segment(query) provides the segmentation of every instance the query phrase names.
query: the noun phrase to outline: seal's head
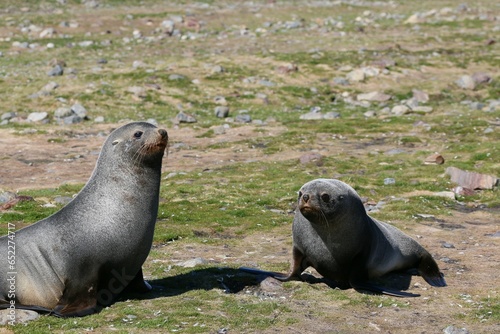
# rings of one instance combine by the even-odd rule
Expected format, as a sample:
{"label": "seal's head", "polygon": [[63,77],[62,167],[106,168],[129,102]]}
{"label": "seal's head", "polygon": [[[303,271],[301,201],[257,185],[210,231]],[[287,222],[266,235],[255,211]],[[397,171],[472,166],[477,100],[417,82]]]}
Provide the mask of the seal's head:
{"label": "seal's head", "polygon": [[298,208],[303,216],[312,223],[319,224],[328,222],[337,219],[353,210],[359,210],[361,205],[362,212],[365,212],[362,203],[355,191],[348,185],[338,180],[332,179],[316,179],[303,185],[299,191],[298,196]]}
{"label": "seal's head", "polygon": [[103,151],[110,151],[115,152],[114,157],[120,156],[125,160],[132,161],[134,165],[155,165],[160,163],[168,143],[168,136],[167,131],[163,129],[159,129],[155,126],[146,122],[134,122],[121,127],[113,131],[110,135],[103,147]]}

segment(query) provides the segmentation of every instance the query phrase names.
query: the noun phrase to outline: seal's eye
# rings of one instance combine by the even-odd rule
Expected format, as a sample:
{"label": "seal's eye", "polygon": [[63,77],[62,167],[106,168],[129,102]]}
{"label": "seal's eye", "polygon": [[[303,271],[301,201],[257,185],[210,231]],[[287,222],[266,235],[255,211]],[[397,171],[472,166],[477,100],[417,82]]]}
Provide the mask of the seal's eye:
{"label": "seal's eye", "polygon": [[143,133],[142,131],[139,131],[135,132],[133,136],[135,136],[133,137],[137,139],[141,138],[141,137]]}
{"label": "seal's eye", "polygon": [[112,142],[113,147],[114,146],[118,144],[119,142],[119,140],[116,140]]}
{"label": "seal's eye", "polygon": [[323,201],[323,202],[328,203],[330,200],[330,196],[327,194],[323,194],[322,193],[321,198]]}
{"label": "seal's eye", "polygon": [[300,190],[298,193],[298,198],[299,200],[302,196],[303,194]]}

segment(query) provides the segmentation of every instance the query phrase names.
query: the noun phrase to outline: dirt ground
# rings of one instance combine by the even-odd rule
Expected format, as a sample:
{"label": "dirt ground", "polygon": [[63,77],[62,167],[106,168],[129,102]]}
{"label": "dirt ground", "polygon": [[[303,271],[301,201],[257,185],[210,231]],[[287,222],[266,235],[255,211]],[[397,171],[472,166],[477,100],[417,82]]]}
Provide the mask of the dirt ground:
{"label": "dirt ground", "polygon": [[[276,282],[267,281],[268,288],[261,284],[256,294],[286,304],[296,316],[298,322],[286,328],[277,328],[266,331],[270,333],[286,332],[297,333],[375,332],[390,333],[438,333],[450,325],[459,328],[464,327],[472,333],[492,333],[500,331],[500,324],[488,320],[488,316],[470,321],[477,316],[473,314],[489,307],[488,296],[498,299],[500,280],[498,273],[500,269],[499,209],[461,209],[458,205],[450,215],[428,220],[422,220],[411,230],[404,231],[413,236],[425,236],[418,240],[433,254],[445,275],[448,284],[447,288],[432,288],[419,277],[413,277],[410,292],[422,294],[420,298],[398,300],[391,306],[358,305],[355,312],[343,312],[343,302],[337,301],[326,302],[323,298],[315,298],[315,294],[326,293],[330,288],[324,284],[316,284],[308,298],[290,298],[289,291]],[[106,134],[118,125],[107,124],[92,128],[44,133],[20,136],[8,129],[0,129],[0,142],[3,151],[0,163],[2,190],[15,191],[37,188],[56,187],[64,183],[85,183],[93,168]],[[263,155],[260,150],[250,150],[236,143],[243,137],[262,134],[277,136],[285,129],[280,126],[267,126],[264,132],[255,132],[253,126],[245,126],[229,130],[222,140],[235,143],[224,149],[206,149],[207,145],[222,139],[195,138],[202,130],[172,128],[168,130],[171,141],[168,155],[165,159],[164,172],[201,170],[235,162],[288,159],[299,156],[300,152],[292,151],[271,155]],[[272,236],[257,233],[246,236],[237,246],[219,247],[196,244],[175,243],[155,248],[155,252],[164,253],[170,263],[189,260],[201,256],[216,265],[242,265],[257,268],[263,259],[269,263],[289,262],[291,255],[291,244],[289,226],[277,228],[276,234]],[[176,150],[176,143],[182,143],[191,149]],[[442,243],[452,244],[452,248],[443,248]],[[321,148],[332,152],[336,147]],[[306,283],[294,282],[296,288]],[[359,293],[351,289],[348,294]]]}

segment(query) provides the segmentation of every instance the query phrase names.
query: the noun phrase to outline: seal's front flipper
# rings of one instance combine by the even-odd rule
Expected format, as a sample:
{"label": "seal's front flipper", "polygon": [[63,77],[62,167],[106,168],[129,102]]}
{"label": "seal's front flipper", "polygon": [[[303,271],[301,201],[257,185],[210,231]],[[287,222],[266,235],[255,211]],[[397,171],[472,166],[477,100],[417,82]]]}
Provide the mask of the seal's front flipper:
{"label": "seal's front flipper", "polygon": [[442,287],[447,286],[444,276],[440,271],[436,263],[430,254],[426,252],[426,254],[423,254],[420,263],[418,267],[418,272],[421,277],[423,277],[426,282],[432,286],[438,287]]}
{"label": "seal's front flipper", "polygon": [[80,317],[88,315],[99,312],[100,308],[97,305],[97,300],[92,301],[88,300],[77,300],[72,303],[66,304],[60,303],[51,311],[50,315],[54,315],[60,317]]}
{"label": "seal's front flipper", "polygon": [[281,281],[283,281],[290,280],[288,276],[284,274],[275,272],[262,270],[254,268],[244,267],[240,267],[239,270],[248,273],[256,275],[263,275],[272,277]]}
{"label": "seal's front flipper", "polygon": [[146,293],[151,291],[152,287],[149,283],[145,281],[143,276],[142,267],[132,280],[127,286],[125,292],[136,293]]}
{"label": "seal's front flipper", "polygon": [[361,290],[375,293],[388,295],[396,297],[418,297],[421,295],[392,289],[376,285],[369,282],[349,281],[351,287],[358,291]]}

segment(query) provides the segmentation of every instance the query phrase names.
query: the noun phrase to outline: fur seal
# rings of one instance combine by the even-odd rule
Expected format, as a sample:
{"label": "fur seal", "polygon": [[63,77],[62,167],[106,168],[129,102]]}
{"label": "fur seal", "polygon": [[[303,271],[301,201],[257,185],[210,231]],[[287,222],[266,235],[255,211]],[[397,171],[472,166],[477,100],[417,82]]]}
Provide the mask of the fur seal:
{"label": "fur seal", "polygon": [[[444,278],[432,256],[417,242],[393,226],[376,220],[367,214],[359,196],[353,188],[343,182],[333,179],[316,179],[303,185],[298,194],[298,205],[292,226],[293,242],[293,260],[291,272],[288,276],[267,272],[278,279],[284,281],[301,279],[301,274],[307,267],[312,266],[325,278],[355,289],[401,297],[413,297],[418,295],[381,286],[375,282],[383,276],[390,273],[405,272],[422,276],[430,285],[438,287],[447,286]],[[259,273],[258,269],[242,268],[248,272]]]}
{"label": "fur seal", "polygon": [[[150,251],[158,210],[162,160],[168,141],[167,131],[145,122],[134,122],[123,126],[113,131],[103,145],[94,170],[89,180],[75,198],[58,212],[44,219],[0,239],[0,308],[8,308],[13,304],[20,309],[29,309],[64,317],[71,316],[82,316],[98,312],[106,305],[110,305],[125,288],[135,292],[145,292],[151,290],[151,286],[143,279],[142,266]],[[7,254],[15,255],[15,261],[9,262]]]}

